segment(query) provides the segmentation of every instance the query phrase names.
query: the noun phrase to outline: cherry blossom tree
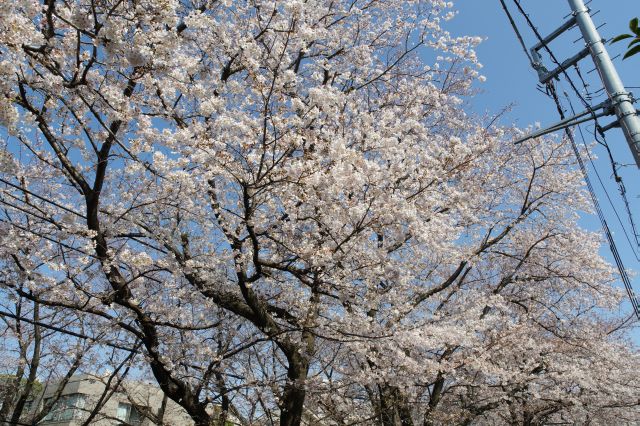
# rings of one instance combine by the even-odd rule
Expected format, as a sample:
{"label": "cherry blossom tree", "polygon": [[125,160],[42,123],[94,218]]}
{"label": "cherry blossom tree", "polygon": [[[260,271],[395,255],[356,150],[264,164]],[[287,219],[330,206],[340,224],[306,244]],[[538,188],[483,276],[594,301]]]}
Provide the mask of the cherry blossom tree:
{"label": "cherry blossom tree", "polygon": [[598,255],[600,236],[578,227],[579,212],[590,208],[566,141],[538,139],[515,147],[510,143],[519,130],[499,127],[494,119],[470,116],[463,111],[481,77],[474,50],[478,37],[454,37],[442,28],[453,15],[451,3],[439,0],[408,1],[44,0],[20,0],[0,3],[0,127],[6,136],[0,159],[2,297],[20,297],[83,322],[64,326],[96,345],[124,352],[200,425],[223,424],[232,416],[245,424],[522,424],[602,422],[614,418],[638,422],[640,389],[634,379],[640,359],[629,339],[611,267]]}
{"label": "cherry blossom tree", "polygon": [[[70,311],[42,307],[39,302],[20,296],[21,291],[18,286],[12,285],[13,292],[3,292],[1,311],[2,323],[0,327],[3,343],[1,351],[0,376],[0,424],[5,425],[26,423],[35,424],[41,420],[52,410],[72,376],[86,363],[94,364],[96,359],[90,356],[91,343],[84,339],[77,339],[73,332],[63,329],[59,325],[72,324],[75,329],[83,329],[83,321]],[[46,401],[42,400],[43,389],[49,387],[51,397]]]}

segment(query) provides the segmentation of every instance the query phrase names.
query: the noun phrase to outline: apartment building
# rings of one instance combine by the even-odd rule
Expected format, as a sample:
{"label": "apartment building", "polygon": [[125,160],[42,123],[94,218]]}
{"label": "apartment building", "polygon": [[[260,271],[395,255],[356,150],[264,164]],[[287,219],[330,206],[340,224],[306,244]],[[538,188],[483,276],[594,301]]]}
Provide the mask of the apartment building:
{"label": "apartment building", "polygon": [[[46,415],[38,424],[49,426],[79,426],[85,424],[91,418],[88,424],[102,426],[122,425],[131,426],[147,426],[159,424],[182,426],[192,425],[193,421],[181,407],[170,399],[165,398],[162,392],[157,386],[137,381],[125,381],[116,389],[106,387],[106,379],[99,377],[87,375],[79,375],[71,378],[68,384],[64,388],[60,397]],[[44,388],[42,393],[29,402],[24,412],[28,416],[39,411],[49,401],[54,397],[58,387],[55,383]]]}

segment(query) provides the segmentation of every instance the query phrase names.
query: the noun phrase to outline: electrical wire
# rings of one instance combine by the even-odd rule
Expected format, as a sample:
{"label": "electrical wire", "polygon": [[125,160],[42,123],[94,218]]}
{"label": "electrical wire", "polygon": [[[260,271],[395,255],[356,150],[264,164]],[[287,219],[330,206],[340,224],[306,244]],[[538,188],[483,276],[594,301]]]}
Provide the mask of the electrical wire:
{"label": "electrical wire", "polygon": [[623,182],[619,180],[618,184],[619,186],[619,190],[625,206],[632,231],[637,246],[640,247],[640,236],[638,232],[637,227],[634,220],[629,201],[627,195],[626,188]]}
{"label": "electrical wire", "polygon": [[[635,249],[640,247],[640,236],[630,206],[625,185],[622,178],[618,172],[618,166],[614,159],[610,148],[606,140],[606,136],[603,129],[595,118],[595,124],[593,132],[594,140],[605,148],[610,162],[614,179],[618,186],[619,192],[624,204],[627,216],[636,244],[635,248],[631,244],[636,259],[640,261]],[[575,70],[583,85],[587,99],[592,99],[592,95],[589,91],[589,86],[583,77],[577,62],[574,66]],[[608,199],[609,195],[606,191],[593,160],[587,149],[588,155],[594,171],[595,171]],[[573,114],[576,114],[569,97],[565,94],[566,98],[569,102]],[[578,127],[584,143],[586,145],[582,131],[580,127]],[[619,215],[610,199],[609,200],[617,216]],[[626,229],[623,227],[624,231],[628,241],[629,239]]]}
{"label": "electrical wire", "polygon": [[588,100],[593,100],[593,95],[589,90],[589,86],[587,82],[585,80],[582,74],[578,65],[578,63],[577,62],[574,66],[575,71],[583,86],[585,93],[585,98]]}
{"label": "electrical wire", "polygon": [[[635,294],[629,277],[618,250],[614,239],[596,195],[583,160],[572,133],[569,128],[565,128],[565,134],[570,141],[580,169],[586,184],[595,209],[608,242],[618,270],[628,295],[636,317],[640,320],[640,302]],[[513,0],[518,9],[527,22],[528,26],[532,29],[538,40],[561,71],[572,88],[587,110],[590,111],[597,125],[597,121],[593,110],[590,105],[582,95],[567,72],[561,65],[523,8],[518,0]],[[561,119],[565,119],[564,110],[562,106],[555,87],[551,80],[546,87],[547,94],[553,99]],[[503,0],[500,1],[506,14],[523,49],[529,59],[530,56],[520,32]]]}
{"label": "electrical wire", "polygon": [[593,116],[596,113],[592,110],[590,105],[582,95],[569,75],[565,68],[563,68],[558,60],[539,32],[533,23],[530,18],[521,5],[519,0],[513,0],[519,11],[525,19],[528,25],[535,35],[537,39],[547,52],[556,66],[557,65],[571,86],[573,90],[579,98],[586,109],[590,111]]}
{"label": "electrical wire", "polygon": [[[640,262],[640,258],[625,226],[615,206],[597,169],[593,158],[589,150],[584,134],[580,125],[577,125],[578,132],[581,138],[582,143],[585,148],[585,152],[593,170],[614,213],[622,229],[630,248],[636,259]],[[566,99],[573,114],[575,114],[574,108],[568,94],[564,92],[565,99]],[[635,235],[635,228],[634,233]]]}
{"label": "electrical wire", "polygon": [[[619,192],[624,204],[629,224],[631,228],[636,244],[635,248],[631,245],[636,259],[640,261],[635,249],[640,247],[640,238],[627,195],[627,191],[622,178],[619,174],[617,164],[614,159],[610,148],[607,142],[605,132],[596,120],[593,133],[594,139],[605,148],[611,165],[613,177],[618,186]],[[589,159],[608,198],[610,198],[601,180],[594,162],[588,150],[587,152]],[[588,85],[582,77],[578,64],[575,64],[575,69],[577,74],[581,80],[586,93],[588,93]],[[576,113],[569,97],[565,92],[565,96],[571,108],[574,115]],[[583,143],[586,148],[586,143],[580,127],[578,128],[582,137]],[[611,203],[616,215],[618,215],[613,203]],[[623,225],[625,235],[627,232]],[[628,235],[626,235],[628,240]]]}
{"label": "electrical wire", "polygon": [[500,0],[502,7],[506,14],[522,48],[530,63],[533,67],[534,62],[533,58],[528,50],[526,45],[512,16],[508,9],[507,5],[506,5],[504,0]]}
{"label": "electrical wire", "polygon": [[[593,203],[602,226],[604,232],[608,242],[617,267],[624,285],[632,306],[638,319],[640,320],[640,302],[634,292],[631,282],[618,250],[607,222],[588,175],[587,170],[572,133],[569,128],[565,128],[565,134],[570,141],[580,169],[582,173]],[[554,85],[550,82],[549,89],[552,96],[561,119],[564,119],[565,115]]]}
{"label": "electrical wire", "polygon": [[[621,177],[618,173],[617,164],[614,159],[610,148],[606,140],[605,134],[596,117],[594,117],[595,124],[593,133],[594,139],[606,149],[610,162],[615,182],[617,183],[620,195],[623,200],[629,223],[631,227],[636,244],[636,247],[640,247],[640,238],[630,206],[625,185]],[[588,85],[583,76],[577,63],[574,66],[576,73],[581,81],[587,98],[592,98]],[[597,175],[597,170],[590,155],[589,156],[593,168]],[[574,115],[576,113],[567,95],[567,97]],[[632,247],[635,257],[639,260],[635,250]],[[598,136],[598,132],[600,134],[602,141]],[[579,128],[582,136],[582,131],[579,126]],[[600,177],[598,174],[598,178],[600,181]],[[583,137],[583,144],[584,142],[584,135]]]}

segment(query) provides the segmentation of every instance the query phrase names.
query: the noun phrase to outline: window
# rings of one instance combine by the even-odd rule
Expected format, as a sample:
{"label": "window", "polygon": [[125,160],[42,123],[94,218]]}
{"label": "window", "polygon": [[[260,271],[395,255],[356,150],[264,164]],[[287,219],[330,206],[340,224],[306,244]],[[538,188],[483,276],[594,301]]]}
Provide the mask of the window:
{"label": "window", "polygon": [[142,421],[142,416],[136,407],[130,404],[126,403],[120,402],[117,409],[116,418],[125,422],[131,425],[136,426],[141,425]]}
{"label": "window", "polygon": [[[55,403],[47,415],[43,419],[44,422],[52,422],[70,420],[76,418],[80,418],[82,414],[82,410],[85,406],[85,395],[81,394],[70,394],[61,396]],[[45,398],[45,405],[49,403],[52,398]]]}

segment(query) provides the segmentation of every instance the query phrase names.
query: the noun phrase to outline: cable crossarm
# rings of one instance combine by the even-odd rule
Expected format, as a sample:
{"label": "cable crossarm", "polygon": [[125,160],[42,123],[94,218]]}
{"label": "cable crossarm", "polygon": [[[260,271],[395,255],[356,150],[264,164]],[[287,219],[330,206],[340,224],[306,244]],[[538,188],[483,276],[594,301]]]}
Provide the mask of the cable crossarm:
{"label": "cable crossarm", "polygon": [[568,67],[566,68],[562,67],[562,63],[557,58],[533,23],[529,16],[522,7],[519,0],[513,0],[516,6],[523,17],[541,45],[549,55],[551,59],[556,66],[561,68],[558,74],[562,74],[567,80],[573,90],[581,101],[585,108],[590,109],[590,105],[582,95],[576,85],[567,72]]}
{"label": "cable crossarm", "polygon": [[[615,114],[610,100],[607,100],[576,115],[562,120],[550,126],[530,134],[515,141],[514,144],[519,144],[527,140],[545,135],[556,131],[561,130],[601,117]],[[599,110],[603,110],[596,113]]]}
{"label": "cable crossarm", "polygon": [[[566,119],[547,128],[518,140],[516,144],[521,143],[531,138],[537,137],[591,120],[595,120],[606,115],[614,115],[610,99],[593,107],[586,101],[567,72],[568,67],[576,65],[578,61],[588,55],[588,49],[584,49],[572,58],[561,63],[547,44],[564,32],[577,24],[575,16],[570,19],[548,36],[543,38],[523,8],[518,0],[513,0],[520,13],[525,19],[528,25],[535,35],[538,41],[532,48],[528,49],[520,31],[513,17],[504,0],[500,0],[503,9],[523,50],[531,65],[537,72],[542,83],[548,85],[550,81],[563,74],[585,107],[585,112],[569,119]],[[539,52],[542,48],[546,50],[557,68],[550,72],[544,67]],[[588,119],[573,121],[573,120],[590,114]],[[595,113],[601,108],[605,110],[601,113]]]}

